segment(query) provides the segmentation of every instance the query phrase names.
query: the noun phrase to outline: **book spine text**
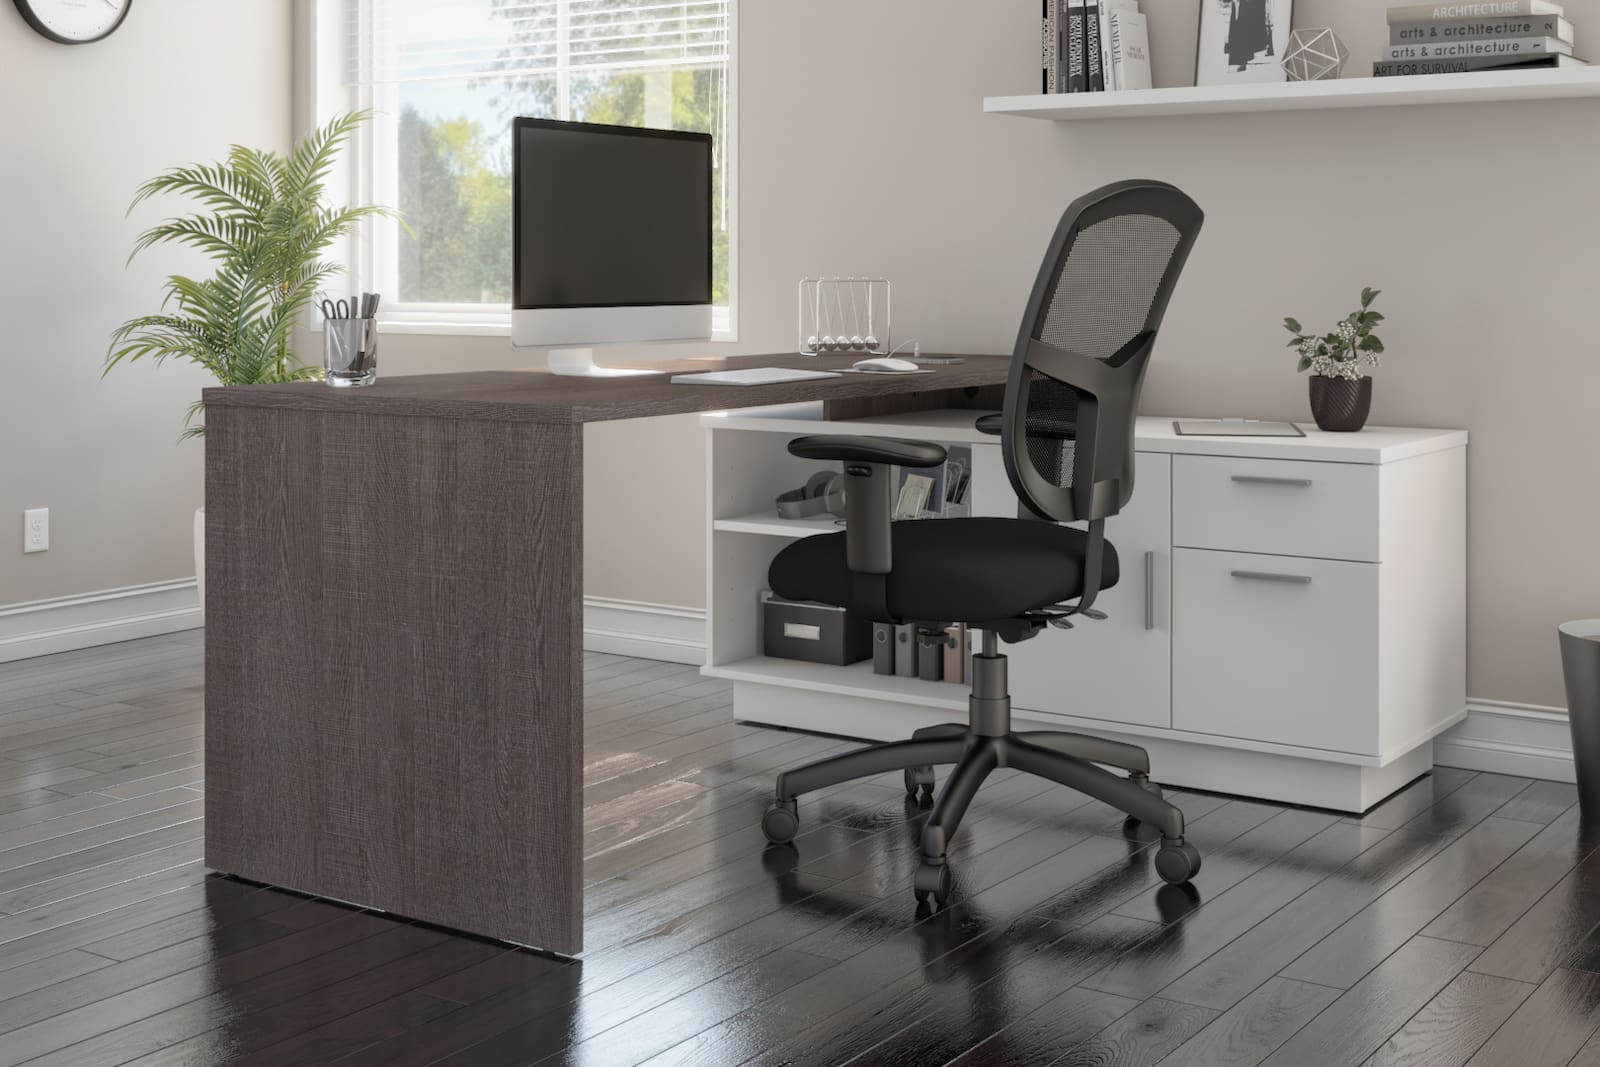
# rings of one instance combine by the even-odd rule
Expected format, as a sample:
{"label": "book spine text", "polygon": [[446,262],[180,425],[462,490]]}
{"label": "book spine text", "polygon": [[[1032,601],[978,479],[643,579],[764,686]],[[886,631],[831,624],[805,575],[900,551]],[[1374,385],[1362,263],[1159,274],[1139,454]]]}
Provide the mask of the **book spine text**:
{"label": "book spine text", "polygon": [[1572,25],[1560,16],[1544,16],[1395,23],[1390,28],[1390,44],[1401,44],[1449,40],[1530,37],[1552,37],[1572,43]]}

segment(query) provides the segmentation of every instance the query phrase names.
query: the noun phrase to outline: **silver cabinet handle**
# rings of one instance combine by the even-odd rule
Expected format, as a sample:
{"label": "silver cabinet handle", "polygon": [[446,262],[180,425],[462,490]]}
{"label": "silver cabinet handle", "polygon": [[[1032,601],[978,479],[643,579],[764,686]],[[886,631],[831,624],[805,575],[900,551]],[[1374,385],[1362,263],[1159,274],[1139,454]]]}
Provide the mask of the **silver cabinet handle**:
{"label": "silver cabinet handle", "polygon": [[1144,630],[1149,631],[1154,629],[1155,599],[1154,583],[1155,579],[1155,551],[1146,551],[1144,555],[1145,585],[1145,607]]}
{"label": "silver cabinet handle", "polygon": [[1299,478],[1245,475],[1232,475],[1231,480],[1236,483],[1298,487],[1309,487],[1314,483],[1308,478]]}
{"label": "silver cabinet handle", "polygon": [[1238,579],[1253,580],[1297,584],[1311,584],[1312,576],[1271,572],[1244,570],[1232,570],[1231,576]]}

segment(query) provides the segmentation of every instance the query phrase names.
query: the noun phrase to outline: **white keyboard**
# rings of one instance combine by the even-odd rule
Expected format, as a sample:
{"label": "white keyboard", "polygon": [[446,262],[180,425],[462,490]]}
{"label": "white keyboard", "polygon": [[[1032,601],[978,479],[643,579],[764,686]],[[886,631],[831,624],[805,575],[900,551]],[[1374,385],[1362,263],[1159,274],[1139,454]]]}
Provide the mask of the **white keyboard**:
{"label": "white keyboard", "polygon": [[840,372],[772,367],[754,368],[673,375],[670,380],[674,384],[748,386],[774,384],[841,377]]}

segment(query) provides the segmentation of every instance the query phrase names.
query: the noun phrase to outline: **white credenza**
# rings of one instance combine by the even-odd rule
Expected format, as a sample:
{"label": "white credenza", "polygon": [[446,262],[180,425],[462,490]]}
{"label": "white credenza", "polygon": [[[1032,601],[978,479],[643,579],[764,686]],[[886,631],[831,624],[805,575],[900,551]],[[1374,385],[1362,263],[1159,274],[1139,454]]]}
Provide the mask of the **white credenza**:
{"label": "white credenza", "polygon": [[[1106,525],[1120,560],[1121,579],[1096,602],[1110,617],[1007,646],[1016,728],[1075,728],[1140,743],[1151,751],[1154,778],[1168,784],[1348,811],[1363,811],[1432,767],[1432,738],[1465,717],[1465,431],[1374,428],[1355,434],[1325,434],[1306,423],[1304,438],[1197,438],[1176,435],[1170,419],[1147,417],[1138,421],[1136,486],[1130,506]],[[869,662],[836,668],[760,656],[759,598],[771,559],[790,539],[840,529],[832,519],[779,520],[771,500],[824,466],[788,455],[791,437],[820,432],[912,437],[973,448],[972,513],[1012,517],[1017,512],[996,439],[976,432],[974,411],[937,411],[826,423],[818,405],[704,416],[709,439],[708,674],[735,681],[735,714],[740,719],[872,739],[903,738],[919,726],[967,717],[964,686],[874,675]]]}

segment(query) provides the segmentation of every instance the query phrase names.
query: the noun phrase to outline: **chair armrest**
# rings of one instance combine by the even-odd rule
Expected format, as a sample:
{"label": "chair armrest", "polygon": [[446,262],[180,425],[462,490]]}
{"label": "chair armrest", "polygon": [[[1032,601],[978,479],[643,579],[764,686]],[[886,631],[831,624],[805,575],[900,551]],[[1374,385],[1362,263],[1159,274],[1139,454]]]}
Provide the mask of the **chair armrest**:
{"label": "chair armrest", "polygon": [[[1077,433],[1076,413],[1063,411],[1059,412],[1045,410],[1028,415],[1026,421],[1028,436],[1061,440],[1075,440]],[[975,422],[975,427],[979,432],[993,436],[1001,436],[1003,432],[1004,416],[1003,411],[980,416]]]}
{"label": "chair armrest", "polygon": [[845,531],[847,564],[851,573],[849,610],[874,621],[891,621],[887,603],[887,576],[892,568],[891,512],[896,488],[890,477],[893,465],[917,468],[934,467],[946,461],[946,448],[929,442],[844,435],[813,435],[792,440],[788,447],[793,455],[806,459],[844,462],[846,525]]}
{"label": "chair armrest", "polygon": [[909,467],[933,467],[945,462],[947,453],[944,447],[928,442],[876,437],[841,435],[813,435],[792,440],[788,447],[791,454],[804,459],[869,463],[896,464]]}

